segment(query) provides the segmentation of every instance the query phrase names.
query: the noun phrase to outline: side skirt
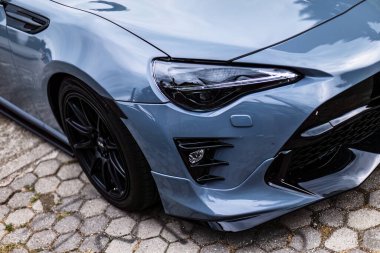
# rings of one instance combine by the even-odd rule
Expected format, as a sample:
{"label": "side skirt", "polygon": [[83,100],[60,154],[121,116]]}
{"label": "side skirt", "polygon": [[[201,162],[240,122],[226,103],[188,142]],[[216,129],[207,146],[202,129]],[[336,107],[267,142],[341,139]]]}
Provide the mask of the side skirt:
{"label": "side skirt", "polygon": [[12,104],[0,97],[0,114],[1,114],[14,121],[18,124],[32,132],[36,135],[58,148],[67,154],[73,157],[74,156],[73,151],[64,135],[36,119],[17,108],[15,108]]}

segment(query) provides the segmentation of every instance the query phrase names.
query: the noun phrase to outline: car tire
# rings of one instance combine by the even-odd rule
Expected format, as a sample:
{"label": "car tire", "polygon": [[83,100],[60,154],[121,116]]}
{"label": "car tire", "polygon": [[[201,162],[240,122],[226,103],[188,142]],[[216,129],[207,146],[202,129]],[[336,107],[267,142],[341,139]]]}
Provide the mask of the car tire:
{"label": "car tire", "polygon": [[158,193],[148,163],[138,145],[120,118],[110,108],[103,98],[90,89],[82,82],[74,78],[67,78],[61,83],[59,94],[59,106],[62,125],[80,165],[90,181],[104,198],[116,207],[130,211],[142,210],[156,203],[158,199]]}

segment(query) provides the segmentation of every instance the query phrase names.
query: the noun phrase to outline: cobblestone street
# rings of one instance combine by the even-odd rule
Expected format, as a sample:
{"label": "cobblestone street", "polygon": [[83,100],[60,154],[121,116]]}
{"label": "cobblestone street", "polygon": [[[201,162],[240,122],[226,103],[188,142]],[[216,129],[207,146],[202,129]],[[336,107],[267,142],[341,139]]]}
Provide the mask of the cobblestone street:
{"label": "cobblestone street", "polygon": [[127,213],[113,207],[103,200],[87,180],[76,161],[12,122],[0,115],[0,253],[11,252],[122,252],[168,252],[172,253],[211,252],[219,253],[230,252],[242,253],[251,252],[356,252],[380,252],[380,169],[376,170],[366,182],[359,188],[329,200],[307,207],[296,212],[253,229],[238,233],[224,233],[216,232],[204,227],[165,215],[160,206],[138,213]]}

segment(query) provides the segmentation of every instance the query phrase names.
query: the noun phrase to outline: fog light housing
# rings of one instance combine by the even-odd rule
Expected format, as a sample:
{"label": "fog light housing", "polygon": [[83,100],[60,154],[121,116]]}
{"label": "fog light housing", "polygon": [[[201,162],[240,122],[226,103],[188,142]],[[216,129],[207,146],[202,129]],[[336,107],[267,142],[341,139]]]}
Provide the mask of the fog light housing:
{"label": "fog light housing", "polygon": [[204,149],[200,149],[195,151],[194,151],[190,153],[188,157],[189,159],[190,164],[192,164],[192,165],[197,163],[203,159],[204,157],[205,151]]}
{"label": "fog light housing", "polygon": [[178,150],[190,174],[197,183],[204,184],[208,182],[219,180],[224,180],[224,178],[220,176],[211,174],[210,173],[211,168],[218,168],[218,166],[225,166],[229,164],[227,161],[223,161],[215,159],[216,151],[220,149],[231,148],[234,146],[216,139],[210,138],[175,138],[174,140],[176,144]]}

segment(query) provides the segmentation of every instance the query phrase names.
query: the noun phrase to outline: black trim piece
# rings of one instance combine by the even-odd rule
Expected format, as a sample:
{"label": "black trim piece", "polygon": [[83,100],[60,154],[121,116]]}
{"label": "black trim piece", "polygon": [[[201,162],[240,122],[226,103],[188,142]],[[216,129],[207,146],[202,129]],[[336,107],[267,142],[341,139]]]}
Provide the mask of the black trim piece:
{"label": "black trim piece", "polygon": [[73,157],[74,157],[74,154],[70,146],[66,143],[47,131],[29,121],[17,113],[2,105],[0,105],[0,113],[5,116],[14,121],[21,126],[27,129],[39,137],[47,141],[47,142],[60,149],[67,154]]}
{"label": "black trim piece", "polygon": [[12,4],[6,4],[5,9],[6,14],[7,18],[7,26],[11,27],[18,30],[31,34],[36,34],[43,31],[48,27],[50,22],[48,18],[42,16],[34,13]]}
{"label": "black trim piece", "polygon": [[[217,150],[222,149],[229,148],[233,148],[233,144],[226,143],[214,138],[174,138],[177,148],[190,174],[195,181],[200,184],[203,184],[214,181],[224,180],[225,178],[210,173],[211,168],[214,168],[220,166],[228,166],[230,162],[226,161],[221,161],[214,158]],[[204,154],[200,161],[194,164],[189,163],[189,154],[198,150],[203,150]]]}
{"label": "black trim piece", "polygon": [[178,147],[185,150],[195,150],[203,148],[205,149],[207,148],[218,149],[216,148],[234,147],[231,144],[217,141],[203,141],[201,142],[196,142],[180,143],[179,142]]}
{"label": "black trim piece", "polygon": [[[369,150],[376,149],[370,141],[380,134],[380,90],[377,85],[380,84],[380,72],[369,78],[353,86],[327,101],[318,107],[301,125],[290,138],[281,149],[267,171],[265,177],[266,182],[270,185],[276,185],[280,187],[284,187],[304,193],[309,190],[300,187],[300,183],[305,182],[326,176],[337,172],[345,168],[356,157],[350,149]],[[320,128],[324,131],[313,131],[328,124],[332,127],[325,131],[325,127]],[[311,130],[318,134],[304,135]]]}
{"label": "black trim piece", "polygon": [[213,181],[221,180],[222,181],[226,179],[224,178],[219,176],[209,175],[205,175],[201,177],[196,180],[197,182],[201,184]]}

